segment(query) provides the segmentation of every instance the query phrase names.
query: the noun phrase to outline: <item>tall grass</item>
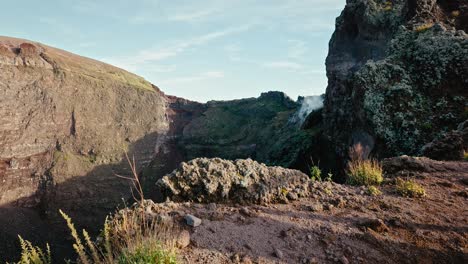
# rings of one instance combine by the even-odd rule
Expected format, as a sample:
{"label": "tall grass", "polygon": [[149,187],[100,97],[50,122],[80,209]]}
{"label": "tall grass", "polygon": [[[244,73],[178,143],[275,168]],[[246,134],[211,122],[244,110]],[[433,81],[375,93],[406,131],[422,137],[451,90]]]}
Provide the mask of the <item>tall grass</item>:
{"label": "tall grass", "polygon": [[373,159],[367,159],[364,153],[364,149],[361,144],[356,144],[349,150],[349,154],[350,160],[348,164],[348,176],[347,183],[353,185],[363,185],[367,186],[378,185],[383,181],[383,170],[381,164],[377,160]]}
{"label": "tall grass", "polygon": [[[176,253],[176,245],[177,239],[181,231],[172,221],[163,221],[147,214],[146,209],[149,204],[144,198],[142,188],[138,176],[134,157],[131,161],[126,152],[125,154],[132,173],[132,178],[119,175],[116,176],[131,180],[139,197],[134,197],[138,202],[131,208],[127,208],[119,211],[112,218],[106,218],[101,235],[97,239],[98,243],[94,242],[86,230],[82,230],[81,235],[77,230],[71,218],[61,210],[59,210],[69,229],[74,242],[73,247],[78,257],[77,262],[84,264],[110,264],[117,263],[122,264],[126,263],[139,264],[153,263],[162,264],[173,264],[177,262]],[[40,248],[32,246],[30,242],[24,240],[20,237],[22,252],[21,260],[18,264],[51,264],[51,253],[48,245],[47,250],[45,254]]]}
{"label": "tall grass", "polygon": [[50,247],[47,243],[46,247],[46,251],[44,251],[40,248],[36,246],[33,246],[31,242],[27,240],[25,240],[20,236],[18,236],[19,238],[22,252],[20,261],[16,262],[19,264],[51,264],[52,262]]}

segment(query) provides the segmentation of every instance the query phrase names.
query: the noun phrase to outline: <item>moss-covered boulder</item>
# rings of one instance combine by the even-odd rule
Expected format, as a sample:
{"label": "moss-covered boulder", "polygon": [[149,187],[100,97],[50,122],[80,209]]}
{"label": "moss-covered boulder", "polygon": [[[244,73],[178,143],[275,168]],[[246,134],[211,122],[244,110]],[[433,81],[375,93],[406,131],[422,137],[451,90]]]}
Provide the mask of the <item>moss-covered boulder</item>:
{"label": "moss-covered boulder", "polygon": [[330,43],[330,49],[327,61],[327,72],[329,83],[326,94],[324,113],[325,132],[334,143],[338,155],[345,158],[349,146],[359,142],[367,147],[372,153],[383,157],[403,154],[420,155],[422,146],[436,138],[456,129],[457,125],[467,119],[468,75],[468,35],[466,35],[468,8],[466,1],[431,1],[414,0],[374,1],[351,0],[337,20],[336,30]]}

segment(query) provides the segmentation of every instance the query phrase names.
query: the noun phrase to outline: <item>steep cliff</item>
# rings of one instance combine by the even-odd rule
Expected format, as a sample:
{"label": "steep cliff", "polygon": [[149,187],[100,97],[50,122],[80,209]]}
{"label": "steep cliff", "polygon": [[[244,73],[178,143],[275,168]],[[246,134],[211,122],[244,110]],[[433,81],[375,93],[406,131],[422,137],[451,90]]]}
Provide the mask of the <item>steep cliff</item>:
{"label": "steep cliff", "polygon": [[[24,226],[44,226],[34,220],[26,224],[19,218],[40,219],[26,216],[36,213],[48,221],[54,220],[59,207],[74,215],[79,225],[101,222],[104,215],[123,200],[131,197],[129,182],[116,177],[115,173],[129,175],[128,165],[122,159],[125,150],[136,157],[137,167],[142,167],[154,158],[156,142],[171,129],[171,123],[166,113],[170,100],[155,87],[140,77],[109,65],[37,43],[13,38],[0,37],[0,224],[14,237],[28,228]],[[18,213],[33,207],[32,212],[15,214],[15,207]],[[2,255],[4,241],[0,241],[0,260]],[[10,222],[9,217],[18,217],[18,221]],[[9,237],[2,233],[0,237]],[[50,233],[54,232],[51,224]]]}
{"label": "steep cliff", "polygon": [[[281,92],[269,92],[255,98],[203,104],[164,94],[155,86],[135,75],[112,66],[31,41],[4,37],[0,37],[0,183],[0,260],[16,251],[18,246],[11,243],[19,233],[31,240],[46,240],[59,245],[63,242],[61,220],[57,215],[58,209],[62,209],[72,216],[79,227],[85,227],[92,232],[97,230],[107,213],[132,198],[131,182],[115,175],[130,177],[131,172],[124,153],[134,158],[148,197],[158,196],[154,189],[156,180],[172,171],[183,161],[198,157],[251,158],[273,165],[279,165],[307,170],[310,162],[309,154],[314,147],[320,131],[317,120],[309,119],[302,127],[300,117],[302,101],[295,102]],[[19,219],[11,222],[11,217]]]}
{"label": "steep cliff", "polygon": [[331,39],[329,53],[326,63],[329,81],[324,104],[324,122],[326,134],[334,143],[337,154],[341,157],[345,157],[349,146],[358,142],[368,147],[369,152],[382,157],[402,154],[419,155],[423,145],[451,131],[467,118],[468,76],[468,37],[465,32],[468,28],[468,2],[461,0],[394,0],[390,1],[364,0],[348,0],[345,8],[336,22],[336,30]]}

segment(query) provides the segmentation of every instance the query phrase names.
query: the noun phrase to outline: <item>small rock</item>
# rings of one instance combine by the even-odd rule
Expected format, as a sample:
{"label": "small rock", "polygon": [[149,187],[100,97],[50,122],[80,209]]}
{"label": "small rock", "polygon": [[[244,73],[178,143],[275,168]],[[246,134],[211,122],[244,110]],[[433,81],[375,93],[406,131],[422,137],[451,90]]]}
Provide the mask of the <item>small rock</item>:
{"label": "small rock", "polygon": [[324,208],[327,210],[332,211],[334,207],[334,205],[330,204],[326,204]]}
{"label": "small rock", "polygon": [[310,240],[308,241],[312,240],[313,236],[312,238],[312,235],[307,235],[307,240]]}
{"label": "small rock", "polygon": [[177,246],[182,249],[183,248],[187,247],[190,243],[190,234],[187,230],[183,230],[179,235],[177,239]]}
{"label": "small rock", "polygon": [[277,258],[282,259],[284,257],[284,253],[280,250],[277,248],[275,248],[274,253]]}
{"label": "small rock", "polygon": [[243,264],[251,264],[253,263],[250,257],[248,256],[244,256],[241,261]]}
{"label": "small rock", "polygon": [[317,258],[314,257],[310,259],[309,263],[312,264],[318,264],[319,263],[317,259]]}
{"label": "small rock", "polygon": [[293,201],[298,199],[299,198],[297,194],[298,193],[293,192],[289,192],[287,195],[287,197],[288,199]]}
{"label": "small rock", "polygon": [[319,203],[316,203],[310,206],[310,210],[314,212],[322,212],[324,208],[323,209],[323,205]]}
{"label": "small rock", "polygon": [[344,256],[342,256],[342,258],[340,260],[342,264],[349,264],[349,263],[348,259]]}
{"label": "small rock", "polygon": [[353,252],[351,248],[352,247],[346,247],[345,251],[344,252],[346,255],[351,256]]}
{"label": "small rock", "polygon": [[244,215],[247,216],[251,216],[252,214],[247,208],[243,207],[244,208],[241,208],[239,212]]}
{"label": "small rock", "polygon": [[216,211],[217,207],[218,206],[214,203],[211,203],[207,205],[207,209],[211,211]]}
{"label": "small rock", "polygon": [[197,226],[201,225],[202,221],[201,219],[189,214],[188,213],[185,217],[186,224],[193,227],[197,227]]}
{"label": "small rock", "polygon": [[366,219],[360,223],[360,225],[371,229],[377,232],[381,232],[380,233],[384,232],[388,232],[389,230],[388,226],[380,219]]}
{"label": "small rock", "polygon": [[232,262],[235,263],[239,263],[240,261],[240,255],[237,253],[235,254],[231,257]]}

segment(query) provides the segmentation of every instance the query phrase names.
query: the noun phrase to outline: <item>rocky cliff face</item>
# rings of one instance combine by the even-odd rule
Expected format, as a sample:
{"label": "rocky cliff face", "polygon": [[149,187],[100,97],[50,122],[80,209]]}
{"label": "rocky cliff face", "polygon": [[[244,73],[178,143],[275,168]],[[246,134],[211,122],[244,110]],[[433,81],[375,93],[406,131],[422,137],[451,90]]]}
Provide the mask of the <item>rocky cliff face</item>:
{"label": "rocky cliff face", "polygon": [[[122,159],[125,150],[135,157],[138,168],[152,161],[157,150],[155,143],[172,129],[168,113],[170,100],[154,86],[139,77],[112,66],[40,44],[18,39],[0,37],[0,216],[6,209],[11,217],[15,216],[13,208],[33,208],[50,222],[60,207],[74,216],[79,215],[75,220],[79,225],[100,222],[105,214],[124,199],[131,197],[128,181],[117,178],[115,174],[129,175],[128,165]],[[5,230],[13,237],[27,229],[24,225],[41,226],[35,220],[26,224],[22,221],[9,222],[9,217],[1,216],[0,225],[9,226]],[[0,245],[0,260],[2,256],[3,245]],[[19,217],[33,213],[19,213]],[[2,233],[0,237],[9,236]]]}
{"label": "rocky cliff face", "polygon": [[[156,180],[172,171],[183,161],[198,157],[254,158],[272,165],[280,165],[306,169],[310,160],[307,155],[313,147],[320,129],[316,127],[317,122],[310,118],[302,128],[296,116],[302,102],[294,102],[282,93],[276,92],[266,93],[257,98],[202,104],[164,94],[157,88],[140,77],[109,65],[37,43],[19,39],[0,37],[0,183],[0,237],[9,239],[0,239],[0,259],[18,249],[10,243],[20,234],[31,240],[46,240],[61,244],[61,226],[61,219],[57,217],[58,209],[62,209],[72,216],[78,226],[92,231],[100,225],[105,215],[124,201],[132,198],[130,182],[117,176],[131,177],[130,169],[125,157],[125,153],[135,157],[137,169],[142,171],[141,177],[150,197],[155,195],[154,190]],[[22,221],[9,221],[12,216]]]}
{"label": "rocky cliff face", "polygon": [[401,154],[420,154],[423,145],[457,128],[458,124],[467,119],[468,75],[468,37],[465,32],[468,28],[468,2],[461,0],[398,0],[386,1],[348,0],[345,8],[336,23],[336,30],[330,42],[329,54],[326,62],[329,81],[326,94],[324,113],[325,132],[334,143],[338,156],[345,157],[349,146],[359,141],[377,156],[389,156]]}

